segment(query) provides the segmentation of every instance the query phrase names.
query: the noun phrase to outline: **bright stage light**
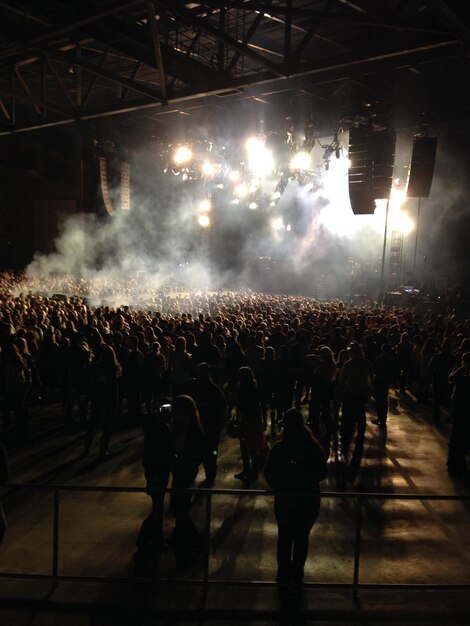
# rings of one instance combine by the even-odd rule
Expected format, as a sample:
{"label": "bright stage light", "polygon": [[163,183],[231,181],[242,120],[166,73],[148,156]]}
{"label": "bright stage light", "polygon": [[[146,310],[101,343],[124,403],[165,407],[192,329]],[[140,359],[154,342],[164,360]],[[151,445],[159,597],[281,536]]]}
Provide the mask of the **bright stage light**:
{"label": "bright stage light", "polygon": [[253,175],[259,178],[266,178],[274,169],[274,161],[272,152],[264,146],[264,142],[255,137],[251,137],[246,141],[245,146],[247,152],[249,168]]}
{"label": "bright stage light", "polygon": [[258,152],[264,149],[264,142],[263,142],[257,137],[250,137],[246,140],[245,144],[245,148],[246,150],[249,154],[251,153]]}
{"label": "bright stage light", "polygon": [[182,165],[187,163],[191,160],[193,155],[191,149],[187,146],[179,146],[174,153],[173,158],[174,163],[178,165]]}
{"label": "bright stage light", "polygon": [[393,212],[390,217],[391,227],[391,231],[395,230],[401,232],[405,236],[411,233],[414,229],[415,225],[414,221],[410,218],[408,214],[400,210]]}
{"label": "bright stage light", "polygon": [[254,210],[258,208],[258,204],[256,202],[252,202],[248,205],[249,209]]}
{"label": "bright stage light", "polygon": [[200,226],[204,228],[208,228],[210,225],[210,219],[208,215],[203,214],[203,215],[198,216],[197,221]]}
{"label": "bright stage light", "polygon": [[234,188],[234,193],[237,197],[242,199],[246,197],[248,195],[249,191],[248,187],[245,184],[241,183]]}
{"label": "bright stage light", "polygon": [[291,225],[289,224],[287,224],[286,229],[287,232],[290,232],[291,230]]}
{"label": "bright stage light", "polygon": [[215,171],[215,168],[213,164],[209,162],[204,162],[201,169],[203,175],[207,177],[209,177],[213,175]]}
{"label": "bright stage light", "polygon": [[230,181],[234,182],[238,182],[240,179],[240,172],[236,170],[231,170],[233,171],[230,171],[228,176]]}
{"label": "bright stage light", "polygon": [[199,207],[200,210],[206,212],[210,211],[212,207],[211,206],[211,202],[209,199],[205,199],[200,202]]}
{"label": "bright stage light", "polygon": [[283,228],[284,227],[284,223],[282,217],[273,217],[271,221],[271,227],[273,231],[277,232]]}
{"label": "bright stage light", "polygon": [[289,165],[291,170],[305,170],[310,169],[311,162],[310,161],[310,156],[306,151],[302,151],[296,153],[292,158]]}
{"label": "bright stage light", "polygon": [[406,201],[406,190],[402,188],[394,187],[392,186],[390,197],[390,210],[400,210]]}

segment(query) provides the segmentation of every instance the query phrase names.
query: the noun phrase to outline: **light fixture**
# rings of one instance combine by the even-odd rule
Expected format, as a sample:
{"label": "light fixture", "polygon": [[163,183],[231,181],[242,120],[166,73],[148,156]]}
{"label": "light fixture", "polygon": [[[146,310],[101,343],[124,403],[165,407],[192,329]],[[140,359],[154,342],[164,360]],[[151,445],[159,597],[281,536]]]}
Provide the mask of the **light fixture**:
{"label": "light fixture", "polygon": [[173,156],[173,160],[176,165],[180,165],[188,163],[191,161],[193,154],[191,149],[187,145],[183,145],[178,147],[175,151]]}
{"label": "light fixture", "polygon": [[208,228],[210,225],[210,219],[208,215],[204,214],[203,215],[199,215],[197,219],[198,224],[203,228]]}

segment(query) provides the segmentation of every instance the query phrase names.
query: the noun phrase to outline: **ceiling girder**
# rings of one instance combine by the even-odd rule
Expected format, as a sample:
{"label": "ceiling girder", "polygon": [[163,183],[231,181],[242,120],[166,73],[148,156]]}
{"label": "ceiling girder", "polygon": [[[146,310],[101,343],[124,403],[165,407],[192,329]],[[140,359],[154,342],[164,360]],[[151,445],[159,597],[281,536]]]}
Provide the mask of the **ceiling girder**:
{"label": "ceiling girder", "polygon": [[164,6],[169,13],[175,15],[188,24],[196,28],[200,28],[205,33],[226,44],[242,55],[252,59],[267,69],[272,71],[279,76],[285,75],[285,69],[278,65],[273,63],[247,46],[233,38],[214,26],[196,17],[189,11],[181,6],[177,8],[172,0],[159,0],[159,5]]}
{"label": "ceiling girder", "polygon": [[[422,25],[402,22],[395,20],[373,19],[370,17],[361,17],[356,14],[349,13],[345,13],[341,11],[319,10],[301,7],[292,7],[291,14],[293,18],[300,18],[300,17],[325,21],[343,22],[366,26],[371,26],[377,28],[404,31],[413,31],[417,32],[441,34],[446,31],[424,27]],[[198,4],[210,7],[235,9],[247,12],[262,12],[266,11],[266,7],[259,1],[255,2],[239,0],[230,0],[230,2],[221,0],[208,0]],[[269,14],[273,15],[284,16],[289,13],[289,7],[286,5],[276,4],[269,8]],[[187,4],[187,0],[169,0],[176,10],[181,7]]]}
{"label": "ceiling girder", "polygon": [[144,85],[128,79],[115,73],[105,69],[86,60],[57,50],[49,46],[43,45],[37,48],[49,57],[67,65],[75,65],[89,72],[119,85],[126,87],[144,95],[155,101],[161,102],[161,95],[156,91],[147,87]]}

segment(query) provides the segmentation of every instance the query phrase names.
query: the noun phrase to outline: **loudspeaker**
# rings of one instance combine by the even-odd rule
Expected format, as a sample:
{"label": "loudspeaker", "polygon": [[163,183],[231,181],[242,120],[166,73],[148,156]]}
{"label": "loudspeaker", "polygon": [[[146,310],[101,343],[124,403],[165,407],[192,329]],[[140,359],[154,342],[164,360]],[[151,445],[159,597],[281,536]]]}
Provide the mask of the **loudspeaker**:
{"label": "loudspeaker", "polygon": [[413,142],[413,146],[409,178],[407,193],[407,197],[422,198],[429,197],[434,171],[437,143],[437,137],[416,137]]}
{"label": "loudspeaker", "polygon": [[375,210],[375,199],[389,198],[392,184],[396,137],[396,133],[392,130],[384,130],[376,131],[366,126],[352,127],[349,133],[349,154],[350,166],[348,174],[349,192],[353,214],[373,214]]}

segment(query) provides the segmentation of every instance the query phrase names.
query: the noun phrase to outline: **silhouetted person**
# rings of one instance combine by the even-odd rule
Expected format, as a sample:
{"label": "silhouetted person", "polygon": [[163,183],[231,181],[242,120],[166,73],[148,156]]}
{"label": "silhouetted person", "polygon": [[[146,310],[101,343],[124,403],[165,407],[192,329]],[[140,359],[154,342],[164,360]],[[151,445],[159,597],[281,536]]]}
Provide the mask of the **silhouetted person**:
{"label": "silhouetted person", "polygon": [[313,354],[308,357],[312,367],[311,390],[311,394],[309,406],[309,425],[315,435],[321,442],[326,453],[329,454],[332,435],[332,417],[331,406],[337,369],[332,350],[327,346],[321,346],[318,351],[318,354]]}
{"label": "silhouetted person", "polygon": [[102,420],[102,434],[99,453],[101,458],[106,457],[110,440],[115,424],[116,413],[118,398],[118,380],[121,375],[121,367],[111,346],[101,345],[97,353],[97,357],[91,368],[91,417],[88,423],[85,441],[85,454],[87,455],[91,448],[95,430]]}
{"label": "silhouetted person", "polygon": [[166,551],[166,545],[163,539],[163,521],[165,490],[168,486],[169,478],[173,461],[173,443],[170,423],[171,405],[162,405],[156,414],[147,414],[144,419],[144,450],[143,463],[146,481],[146,490],[152,501],[152,510],[149,516],[144,520],[136,542],[139,551],[149,551],[159,552]]}
{"label": "silhouetted person", "polygon": [[[275,491],[274,509],[278,528],[277,555],[277,582],[282,583],[301,583],[304,576],[304,568],[308,553],[309,535],[318,516],[320,507],[320,493],[319,482],[327,477],[327,465],[323,450],[310,431],[304,424],[302,413],[296,409],[289,409],[284,416],[284,427],[281,440],[274,444],[268,455],[264,471],[266,481]],[[300,494],[300,497],[291,497],[283,494]]]}
{"label": "silhouetted person", "polygon": [[144,396],[147,412],[149,414],[154,414],[159,402],[163,399],[165,391],[165,381],[166,365],[165,358],[161,352],[161,345],[157,342],[153,342],[144,358],[144,374],[143,378],[144,384]]}
{"label": "silhouetted person", "polygon": [[[205,448],[204,435],[196,405],[193,399],[186,395],[180,395],[173,398],[171,419],[172,439],[172,477],[172,489],[187,489],[191,487],[198,474],[199,467],[204,458]],[[190,516],[191,502],[192,498],[190,493],[173,493],[170,499],[170,505],[175,516],[175,526],[170,541],[176,553],[183,557],[188,557],[199,554],[202,544],[201,538]]]}
{"label": "silhouetted person", "polygon": [[64,423],[67,428],[71,427],[73,423],[73,412],[76,404],[78,407],[78,418],[84,421],[87,416],[88,402],[90,387],[91,354],[87,343],[77,333],[73,339],[73,343],[66,352],[65,367],[65,387],[66,391]]}
{"label": "silhouetted person", "polygon": [[191,368],[190,355],[186,350],[186,340],[182,335],[176,338],[174,350],[171,354],[169,361],[169,378],[172,396],[175,397],[183,392],[185,383],[191,378]]}
{"label": "silhouetted person", "polygon": [[218,451],[221,433],[227,414],[227,404],[221,388],[213,381],[209,364],[202,362],[195,367],[195,378],[187,383],[187,393],[195,400],[205,437],[205,450],[203,462],[205,473],[204,486],[208,488],[213,487],[217,472]]}
{"label": "silhouetted person", "polygon": [[451,413],[452,427],[449,443],[447,465],[449,472],[464,477],[468,476],[466,465],[466,457],[467,453],[470,448],[470,351],[463,354],[460,367],[453,370],[449,377],[449,381],[453,386]]}
{"label": "silhouetted person", "polygon": [[356,342],[352,342],[349,347],[350,359],[343,364],[338,384],[338,394],[342,399],[341,432],[341,443],[343,455],[347,458],[352,439],[356,430],[356,440],[354,452],[350,465],[355,470],[360,464],[364,442],[366,423],[366,413],[365,406],[373,376],[373,366],[363,355],[360,345]]}
{"label": "silhouetted person", "polygon": [[139,346],[139,338],[135,335],[130,335],[128,343],[128,352],[124,370],[124,375],[128,406],[128,418],[132,420],[140,418],[141,413],[142,388],[144,367],[144,358]]}
{"label": "silhouetted person", "polygon": [[449,382],[449,377],[453,366],[453,362],[450,343],[449,339],[445,339],[442,343],[439,350],[434,355],[430,361],[429,367],[432,380],[433,394],[433,401],[432,412],[433,422],[436,426],[440,425],[441,407],[447,405],[449,401],[451,392],[451,386]]}
{"label": "silhouetted person", "polygon": [[242,472],[235,474],[235,478],[241,480],[246,484],[257,479],[260,468],[261,458],[267,447],[263,427],[261,405],[261,399],[256,380],[249,366],[242,366],[238,372],[238,382],[236,394],[236,409],[240,424],[239,432],[240,442],[240,449],[243,466]]}
{"label": "silhouetted person", "polygon": [[261,396],[263,422],[263,426],[266,431],[268,424],[268,411],[269,411],[271,435],[275,433],[276,423],[277,396],[279,380],[278,367],[275,350],[272,346],[268,346],[265,350],[264,358],[261,361],[259,385]]}
{"label": "silhouetted person", "polygon": [[[8,482],[9,478],[9,470],[6,452],[4,447],[2,443],[0,443],[0,486],[4,485]],[[2,542],[7,528],[6,518],[3,507],[0,500],[0,546]]]}
{"label": "silhouetted person", "polygon": [[388,400],[390,387],[396,380],[398,373],[398,365],[396,359],[392,356],[389,344],[384,343],[381,349],[381,353],[373,362],[374,379],[373,392],[376,404],[377,419],[372,420],[372,423],[386,428],[389,402]]}
{"label": "silhouetted person", "polygon": [[27,363],[14,343],[7,343],[4,347],[1,356],[1,368],[3,375],[3,383],[4,401],[3,412],[4,416],[3,431],[5,436],[9,430],[10,414],[12,411],[15,417],[18,436],[21,439],[27,435],[28,415],[26,405],[26,399],[28,388],[28,370]]}
{"label": "silhouetted person", "polygon": [[399,372],[399,388],[402,393],[410,386],[411,380],[411,374],[412,358],[413,346],[408,332],[402,332],[399,342],[396,349]]}

